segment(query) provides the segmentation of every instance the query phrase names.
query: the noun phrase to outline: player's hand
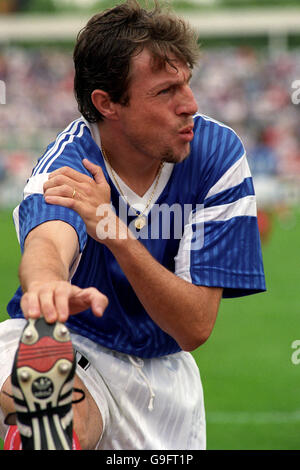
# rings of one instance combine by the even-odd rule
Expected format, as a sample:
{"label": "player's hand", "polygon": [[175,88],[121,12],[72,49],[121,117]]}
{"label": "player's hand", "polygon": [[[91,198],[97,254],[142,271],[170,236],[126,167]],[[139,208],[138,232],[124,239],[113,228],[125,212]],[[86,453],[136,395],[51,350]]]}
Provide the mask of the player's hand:
{"label": "player's hand", "polygon": [[32,282],[27,291],[22,297],[21,302],[21,307],[24,314],[25,318],[38,318],[42,315],[48,323],[52,323],[56,321],[66,322],[69,316],[84,311],[90,307],[96,317],[101,317],[108,304],[108,300],[106,296],[93,287],[83,289],[71,284],[66,281],[53,281],[49,282]]}
{"label": "player's hand", "polygon": [[85,223],[89,235],[98,241],[100,240],[96,232],[97,224],[101,218],[97,214],[97,210],[99,206],[107,209],[110,207],[111,197],[110,187],[105,178],[100,166],[95,165],[88,160],[84,158],[83,163],[87,170],[92,174],[93,178],[83,174],[69,167],[63,167],[56,170],[50,174],[44,185],[44,193],[45,201],[50,204],[55,204],[70,208],[77,212],[81,217]]}

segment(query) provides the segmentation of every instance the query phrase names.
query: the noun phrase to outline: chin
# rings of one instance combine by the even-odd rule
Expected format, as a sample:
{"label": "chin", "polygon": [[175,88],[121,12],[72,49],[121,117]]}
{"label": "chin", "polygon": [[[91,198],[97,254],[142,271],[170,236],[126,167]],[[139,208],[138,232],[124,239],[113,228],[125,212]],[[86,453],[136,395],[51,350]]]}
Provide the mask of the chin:
{"label": "chin", "polygon": [[190,147],[187,152],[186,150],[184,153],[178,154],[174,154],[174,152],[170,153],[165,153],[162,158],[162,161],[167,163],[171,163],[175,164],[183,162],[186,158],[187,159],[190,153]]}

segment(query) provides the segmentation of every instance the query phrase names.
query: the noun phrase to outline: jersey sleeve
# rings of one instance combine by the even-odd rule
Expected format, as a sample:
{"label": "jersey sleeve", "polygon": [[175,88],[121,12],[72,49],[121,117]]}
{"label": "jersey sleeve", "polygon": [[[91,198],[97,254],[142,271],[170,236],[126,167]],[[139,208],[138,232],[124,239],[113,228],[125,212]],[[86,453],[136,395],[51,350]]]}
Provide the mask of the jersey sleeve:
{"label": "jersey sleeve", "polygon": [[[30,231],[42,223],[54,220],[59,220],[67,223],[73,227],[77,234],[78,238],[80,252],[82,252],[87,240],[87,234],[85,224],[81,217],[72,209],[56,205],[47,204],[44,199],[43,192],[43,186],[48,177],[49,173],[60,167],[67,166],[83,173],[88,174],[82,163],[82,158],[80,152],[82,149],[82,140],[84,140],[87,129],[82,120],[75,121],[59,135],[54,143],[49,145],[44,155],[40,158],[31,175],[24,189],[23,196],[23,200],[16,208],[13,213],[14,222],[22,253],[23,252],[25,239]],[[88,134],[85,139],[88,140]]]}
{"label": "jersey sleeve", "polygon": [[235,152],[230,155],[230,151],[224,147],[224,151],[215,163],[212,182],[204,197],[190,215],[188,223],[186,224],[175,261],[175,273],[180,277],[196,285],[224,288],[223,297],[236,297],[256,293],[266,290],[259,233],[256,214],[256,200],[251,176],[244,148],[238,136],[231,131],[231,140],[234,139],[234,144]]}
{"label": "jersey sleeve", "polygon": [[14,210],[13,217],[15,226],[22,253],[24,250],[24,243],[27,236],[32,229],[45,222],[59,220],[67,223],[73,227],[77,234],[78,238],[80,252],[82,252],[86,243],[87,237],[86,228],[84,223],[80,216],[73,210],[60,206],[47,204],[42,194],[33,193],[29,196],[21,202],[21,204]]}

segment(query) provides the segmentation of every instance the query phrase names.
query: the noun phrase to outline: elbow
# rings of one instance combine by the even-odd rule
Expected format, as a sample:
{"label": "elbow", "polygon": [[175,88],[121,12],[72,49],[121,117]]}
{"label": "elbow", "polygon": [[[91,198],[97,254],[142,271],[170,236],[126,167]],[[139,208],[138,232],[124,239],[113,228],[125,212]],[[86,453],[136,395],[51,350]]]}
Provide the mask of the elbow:
{"label": "elbow", "polygon": [[205,331],[201,330],[203,331],[198,332],[198,334],[193,333],[184,338],[183,338],[179,341],[179,345],[183,351],[190,352],[194,351],[195,350],[206,342],[210,336],[211,332],[211,330]]}

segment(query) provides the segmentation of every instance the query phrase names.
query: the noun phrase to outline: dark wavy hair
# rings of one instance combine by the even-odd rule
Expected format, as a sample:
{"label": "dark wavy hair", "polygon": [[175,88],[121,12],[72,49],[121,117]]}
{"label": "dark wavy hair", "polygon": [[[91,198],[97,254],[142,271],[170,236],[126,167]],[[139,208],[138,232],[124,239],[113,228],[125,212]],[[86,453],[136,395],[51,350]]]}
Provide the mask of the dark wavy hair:
{"label": "dark wavy hair", "polygon": [[143,9],[136,0],[129,0],[115,7],[93,16],[79,33],[73,54],[75,69],[74,89],[79,111],[90,122],[96,122],[102,120],[103,116],[94,106],[91,99],[92,92],[96,89],[100,89],[108,93],[112,101],[126,106],[129,101],[128,88],[130,81],[130,68],[131,58],[140,53],[146,46],[152,54],[155,61],[155,66],[162,67],[167,63],[171,64],[170,54],[183,61],[192,69],[198,56],[199,50],[196,34],[183,19],[168,11],[163,11],[156,1],[152,10]]}

